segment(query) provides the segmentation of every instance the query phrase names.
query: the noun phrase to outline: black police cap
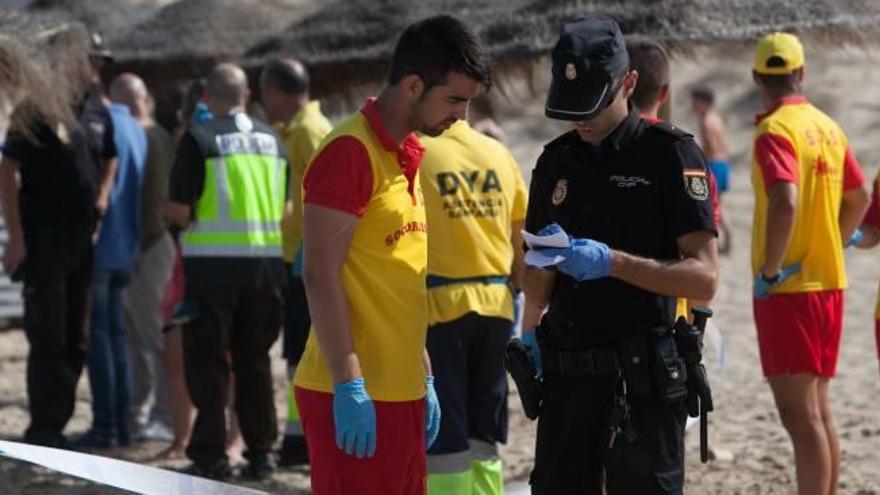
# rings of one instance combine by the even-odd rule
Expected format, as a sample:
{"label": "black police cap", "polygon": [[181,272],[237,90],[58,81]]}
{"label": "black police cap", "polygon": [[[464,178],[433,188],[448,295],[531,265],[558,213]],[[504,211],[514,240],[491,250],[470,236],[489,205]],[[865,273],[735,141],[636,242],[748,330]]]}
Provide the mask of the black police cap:
{"label": "black police cap", "polygon": [[613,79],[629,70],[629,61],[624,38],[617,23],[613,19],[602,16],[587,16],[564,25],[559,39],[552,52],[552,80],[545,107],[545,116],[554,119],[572,121],[583,121],[592,119],[608,106],[615,94]]}

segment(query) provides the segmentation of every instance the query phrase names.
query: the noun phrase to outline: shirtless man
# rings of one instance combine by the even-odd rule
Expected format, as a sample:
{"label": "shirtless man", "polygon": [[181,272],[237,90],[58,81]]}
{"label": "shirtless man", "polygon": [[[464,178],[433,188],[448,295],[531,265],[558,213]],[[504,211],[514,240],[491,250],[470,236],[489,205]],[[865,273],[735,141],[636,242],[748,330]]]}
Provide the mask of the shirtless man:
{"label": "shirtless man", "polygon": [[[706,88],[696,88],[691,93],[691,110],[698,117],[700,126],[700,145],[708,161],[718,189],[719,202],[730,187],[730,172],[729,152],[725,136],[725,128],[722,120],[714,106],[714,93]],[[728,222],[722,210],[719,215],[719,224],[721,236],[719,243],[719,253],[723,254],[729,252],[731,245],[731,233]]]}

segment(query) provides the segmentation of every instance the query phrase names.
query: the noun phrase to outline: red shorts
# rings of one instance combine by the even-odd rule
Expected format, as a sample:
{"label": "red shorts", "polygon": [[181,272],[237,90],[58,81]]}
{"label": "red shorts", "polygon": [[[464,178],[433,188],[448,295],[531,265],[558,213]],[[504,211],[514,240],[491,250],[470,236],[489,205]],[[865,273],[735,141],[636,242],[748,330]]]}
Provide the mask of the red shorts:
{"label": "red shorts", "polygon": [[377,443],[374,457],[359,459],[353,455],[348,455],[335,445],[335,429],[333,417],[333,395],[326,393],[295,387],[295,396],[307,442],[311,466],[311,487],[314,495],[424,495],[427,491],[426,479],[425,416],[424,400],[401,402],[374,402],[377,420]]}
{"label": "red shorts", "polygon": [[770,295],[766,300],[752,300],[762,366],[764,375],[811,373],[825,377],[835,376],[843,320],[844,302],[842,289],[828,291]]}

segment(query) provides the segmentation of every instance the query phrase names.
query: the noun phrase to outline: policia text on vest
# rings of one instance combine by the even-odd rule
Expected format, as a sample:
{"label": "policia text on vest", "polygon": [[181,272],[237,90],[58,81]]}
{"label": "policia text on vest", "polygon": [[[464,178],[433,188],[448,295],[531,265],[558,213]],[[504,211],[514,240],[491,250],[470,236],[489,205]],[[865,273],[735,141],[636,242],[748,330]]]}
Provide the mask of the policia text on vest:
{"label": "policia text on vest", "polygon": [[[286,161],[279,151],[277,138],[270,133],[238,131],[214,135],[206,155],[204,189],[196,205],[195,212],[196,221],[182,242],[184,257],[281,257],[281,241],[280,222],[283,210]],[[241,194],[254,189],[266,191],[270,194]],[[243,124],[243,119],[238,117],[236,124]]]}

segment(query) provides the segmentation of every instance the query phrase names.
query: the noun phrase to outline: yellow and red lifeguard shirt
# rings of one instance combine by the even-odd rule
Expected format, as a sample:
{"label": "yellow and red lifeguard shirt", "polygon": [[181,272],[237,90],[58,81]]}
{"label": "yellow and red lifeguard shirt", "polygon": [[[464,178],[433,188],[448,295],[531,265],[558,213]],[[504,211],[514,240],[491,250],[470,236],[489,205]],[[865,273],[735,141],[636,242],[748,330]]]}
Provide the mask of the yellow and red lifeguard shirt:
{"label": "yellow and red lifeguard shirt", "polygon": [[[863,223],[871,225],[880,230],[880,171],[878,174],[874,181],[870,205],[863,220]],[[878,287],[878,298],[875,310],[875,319],[880,321],[880,287]],[[880,333],[878,333],[878,352],[880,352]],[[880,326],[878,326],[878,332],[880,332]]]}
{"label": "yellow and red lifeguard shirt", "polygon": [[[361,110],[336,128],[325,138],[308,167],[303,183],[304,203],[340,210],[360,217],[341,276],[347,300],[353,341],[368,392],[375,401],[410,401],[425,396],[425,371],[422,360],[426,340],[427,318],[427,228],[424,202],[419,184],[418,169],[424,150],[414,134],[408,135],[399,146],[390,136],[376,107],[375,99],[369,99]],[[294,380],[296,387],[332,393],[333,381],[312,328]]]}
{"label": "yellow and red lifeguard shirt", "polygon": [[[505,318],[514,321],[512,293],[504,281],[510,274],[514,254],[511,242],[511,223],[524,221],[527,207],[527,190],[517,163],[509,151],[499,142],[471,128],[465,120],[459,120],[437,138],[423,137],[421,141],[426,151],[420,169],[420,179],[427,209],[427,219],[430,230],[428,264],[429,279],[445,281],[442,285],[433,286],[428,289],[429,325],[448,322],[472,312],[485,316]],[[492,276],[493,282],[474,280]]]}
{"label": "yellow and red lifeguard shirt", "polygon": [[763,264],[765,254],[768,199],[769,188],[778,182],[796,183],[798,191],[794,232],[784,257],[783,267],[799,263],[802,270],[771,290],[772,293],[797,293],[845,289],[847,284],[838,219],[844,191],[863,185],[864,177],[857,161],[850,149],[845,134],[835,122],[801,96],[790,96],[782,99],[774,109],[756,117],[755,145],[753,154],[752,179],[755,196],[755,208],[752,239],[752,269],[755,277]]}

